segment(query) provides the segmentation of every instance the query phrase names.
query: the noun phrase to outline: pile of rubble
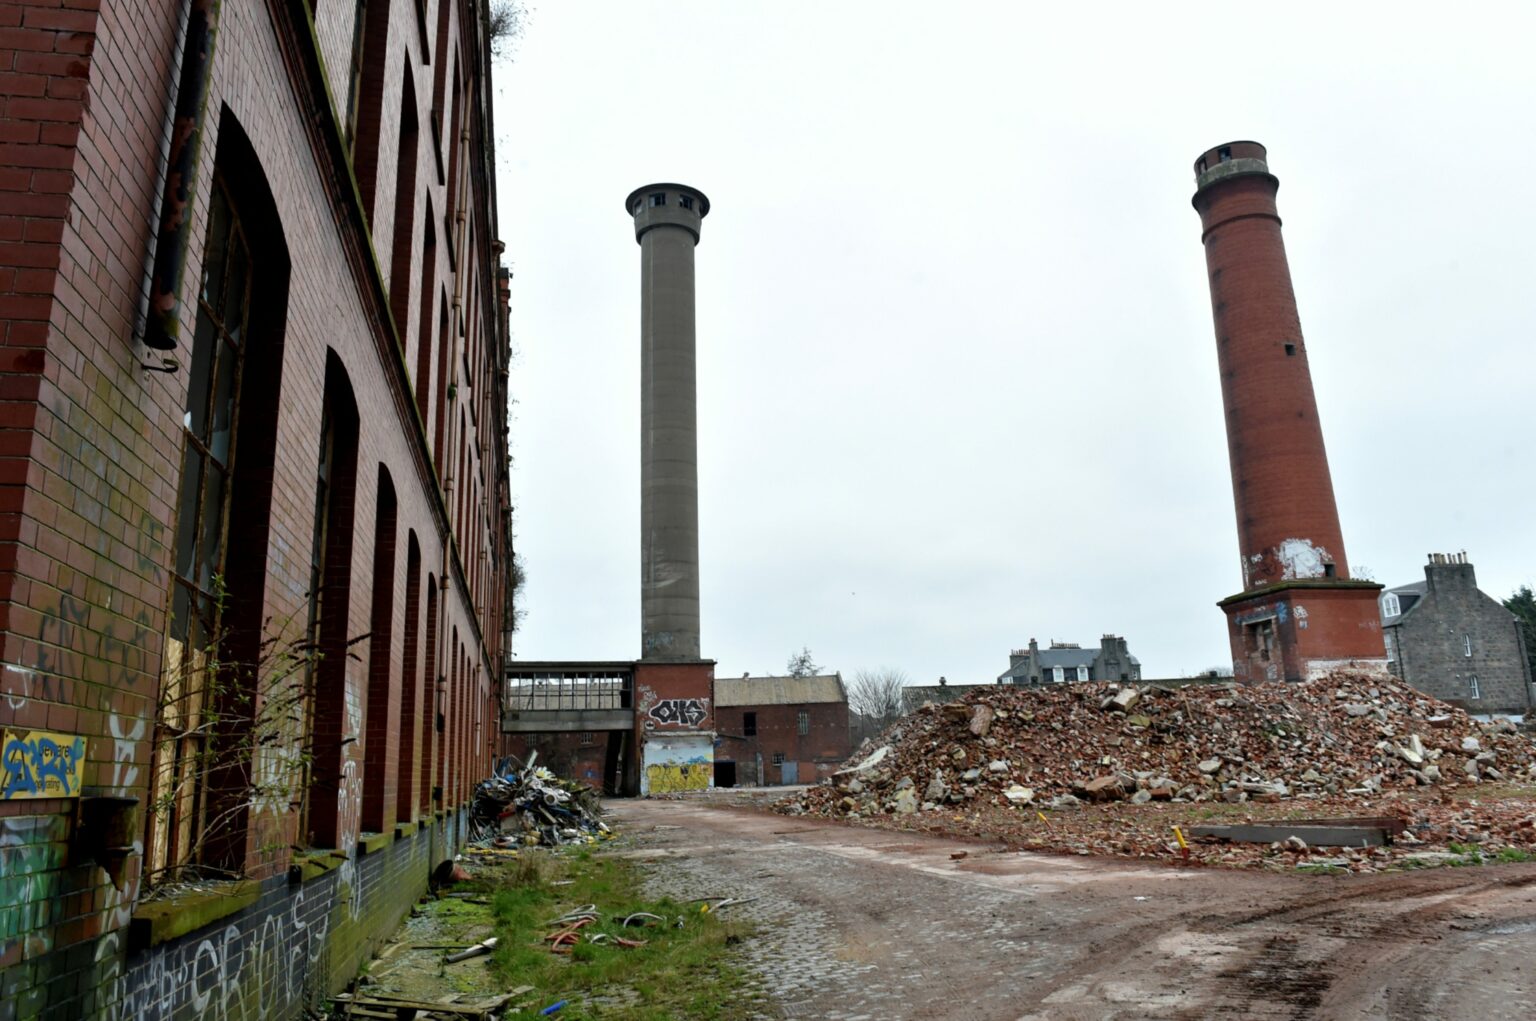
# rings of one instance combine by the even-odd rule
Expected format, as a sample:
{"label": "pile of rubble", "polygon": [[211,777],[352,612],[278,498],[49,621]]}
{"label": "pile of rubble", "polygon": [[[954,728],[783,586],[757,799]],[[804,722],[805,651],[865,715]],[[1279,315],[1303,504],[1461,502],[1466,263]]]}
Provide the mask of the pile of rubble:
{"label": "pile of rubble", "polygon": [[1263,802],[1350,795],[1370,797],[1413,787],[1445,788],[1488,781],[1536,783],[1536,744],[1509,720],[1483,723],[1390,677],[1339,673],[1303,684],[1202,685],[1179,688],[1095,683],[1034,690],[1002,686],[975,691],[956,703],[926,706],[888,731],[883,746],[823,784],[775,806],[780,812],[859,817],[977,809],[984,805],[1056,810],[1089,802]]}
{"label": "pile of rubble", "polygon": [[471,807],[470,842],[483,846],[506,847],[546,845],[553,846],[578,842],[588,842],[610,831],[601,818],[601,806],[597,793],[583,783],[561,779],[549,770],[535,765],[536,753],[521,767],[512,760],[477,786]]}

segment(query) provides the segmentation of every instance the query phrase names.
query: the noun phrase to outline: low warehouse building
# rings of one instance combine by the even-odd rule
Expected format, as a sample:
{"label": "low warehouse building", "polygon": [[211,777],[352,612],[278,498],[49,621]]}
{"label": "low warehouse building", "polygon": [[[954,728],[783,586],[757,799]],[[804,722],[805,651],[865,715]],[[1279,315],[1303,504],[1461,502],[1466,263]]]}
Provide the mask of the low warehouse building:
{"label": "low warehouse building", "polygon": [[715,783],[719,786],[813,783],[837,770],[850,754],[849,714],[846,690],[839,674],[802,677],[776,677],[717,679],[715,683],[716,732]]}

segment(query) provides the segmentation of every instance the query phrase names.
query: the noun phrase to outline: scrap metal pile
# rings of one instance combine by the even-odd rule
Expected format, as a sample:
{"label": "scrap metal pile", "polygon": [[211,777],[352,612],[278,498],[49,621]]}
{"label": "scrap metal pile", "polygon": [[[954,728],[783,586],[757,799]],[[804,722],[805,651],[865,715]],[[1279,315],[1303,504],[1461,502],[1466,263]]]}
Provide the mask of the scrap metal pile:
{"label": "scrap metal pile", "polygon": [[471,808],[471,842],[488,846],[507,847],[544,845],[551,846],[590,841],[610,831],[601,818],[601,805],[596,792],[581,782],[560,779],[548,769],[535,766],[536,753],[522,767],[509,758],[497,774],[478,784]]}
{"label": "scrap metal pile", "polygon": [[[987,815],[1042,822],[1051,831],[1045,811],[1126,802],[1156,814],[1157,805],[1276,803],[1329,806],[1413,790],[1436,795],[1494,782],[1502,786],[1536,784],[1536,742],[1507,719],[1485,724],[1388,676],[1338,673],[1308,683],[1194,685],[1180,688],[1092,683],[1037,689],[1002,686],[974,691],[958,702],[925,706],[886,732],[883,746],[856,758],[829,782],[777,803],[777,811],[858,818],[911,816],[913,824]],[[1530,803],[1513,813],[1502,836],[1515,846],[1536,846]],[[1141,842],[1160,848],[1168,834],[1165,826],[1153,842]],[[976,831],[1002,836],[994,825]]]}

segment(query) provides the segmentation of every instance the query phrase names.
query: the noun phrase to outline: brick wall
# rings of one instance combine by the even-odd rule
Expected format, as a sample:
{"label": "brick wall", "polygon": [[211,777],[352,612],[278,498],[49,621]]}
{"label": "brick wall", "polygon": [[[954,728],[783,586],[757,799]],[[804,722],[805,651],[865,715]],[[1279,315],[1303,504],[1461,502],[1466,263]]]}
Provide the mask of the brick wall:
{"label": "brick wall", "polygon": [[[1381,586],[1357,581],[1330,582],[1319,580],[1274,586],[1253,594],[1222,601],[1227,616],[1235,679],[1246,682],[1306,680],[1337,668],[1379,670],[1385,667],[1385,653],[1375,601]],[[1257,646],[1253,626],[1266,626],[1273,635],[1269,659],[1264,658]]]}
{"label": "brick wall", "polygon": [[261,901],[234,916],[130,958],[119,998],[122,1016],[154,1021],[231,1016],[295,1016],[350,980],[404,918],[423,889],[422,878],[434,864],[453,856],[459,824],[438,824],[372,854],[363,855],[324,876],[297,885],[280,876],[264,882]]}
{"label": "brick wall", "polygon": [[[428,3],[433,31],[421,32],[413,0],[371,1],[383,47],[361,55],[380,94],[373,221],[356,192],[345,135],[348,115],[330,102],[354,54],[350,4],[321,3],[322,23],[312,29],[300,0],[245,0],[221,3],[191,193],[176,372],[140,343],[187,5],[179,0],[0,0],[0,583],[0,726],[80,736],[86,749],[83,794],[134,796],[145,814],[155,743],[196,312],[216,167],[249,218],[258,279],[277,296],[252,317],[236,448],[247,455],[248,424],[267,416],[266,462],[256,483],[235,466],[235,493],[254,485],[271,504],[258,536],[233,534],[230,549],[254,561],[244,617],[301,633],[305,626],[327,366],[338,366],[359,412],[345,636],[369,632],[375,593],[393,612],[389,639],[335,664],[334,750],[315,770],[333,786],[312,791],[306,825],[284,803],[260,806],[229,839],[236,866],[272,888],[276,911],[292,845],[323,832],[362,877],[377,866],[357,857],[366,797],[375,829],[462,805],[497,748],[495,707],[508,549],[505,429],[507,333],[495,276],[498,258],[483,59],[473,0]],[[120,978],[148,965],[128,957],[125,934],[141,893],[144,827],[116,882],[75,848],[74,797],[0,802],[0,1017],[157,1015]],[[415,633],[426,637],[427,598],[405,591],[411,544],[419,555],[417,586],[434,588],[435,640],[405,675],[406,606],[415,607]],[[412,92],[421,129],[412,196],[397,196],[402,95]],[[395,490],[394,557],[375,557],[380,478]],[[409,300],[397,322],[379,260],[399,251]],[[314,982],[333,985],[358,964],[360,948],[326,937],[335,967]],[[196,944],[181,966],[168,947],[162,975],[198,975],[208,955]],[[425,886],[424,852],[389,885],[404,897]],[[452,65],[463,87],[436,94],[435,73]],[[338,879],[303,884],[305,904],[337,900],[312,894]],[[401,764],[403,728],[412,727],[411,763]],[[425,244],[429,209],[437,243]],[[375,585],[376,562],[392,573]]]}
{"label": "brick wall", "polygon": [[[717,728],[721,738],[716,755],[718,760],[736,761],[738,782],[771,785],[785,782],[783,766],[774,764],[774,754],[782,754],[785,762],[795,764],[796,783],[814,783],[839,767],[851,753],[848,708],[846,703],[809,703],[811,704],[716,707]],[[747,712],[756,713],[756,734],[745,734],[744,717]],[[808,716],[808,733],[799,733],[799,717],[802,712]],[[762,776],[756,776],[758,756],[762,763]]]}
{"label": "brick wall", "polygon": [[[1391,664],[1393,672],[1418,689],[1443,699],[1455,701],[1471,712],[1525,713],[1532,707],[1530,678],[1513,613],[1477,588],[1473,564],[1426,564],[1427,591],[1424,596],[1387,631],[1394,638],[1395,656]],[[1473,699],[1472,678],[1477,677],[1479,697]]]}

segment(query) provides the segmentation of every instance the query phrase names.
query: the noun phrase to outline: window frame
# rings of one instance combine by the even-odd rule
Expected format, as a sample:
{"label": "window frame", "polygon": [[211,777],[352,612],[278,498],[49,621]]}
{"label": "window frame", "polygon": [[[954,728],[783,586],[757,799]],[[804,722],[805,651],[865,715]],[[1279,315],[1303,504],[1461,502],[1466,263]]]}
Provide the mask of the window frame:
{"label": "window frame", "polygon": [[[204,240],[202,276],[198,289],[187,395],[181,429],[181,470],[178,486],[161,674],[157,694],[154,763],[150,780],[149,830],[145,851],[145,876],[151,877],[199,864],[207,796],[206,782],[209,703],[219,692],[209,690],[206,666],[221,629],[222,577],[227,558],[230,511],[236,468],[240,397],[256,268],[251,245],[223,172],[214,170]],[[227,303],[236,292],[231,279],[237,243],[242,254],[238,314],[231,319]],[[208,484],[211,469],[222,473],[214,512]],[[219,403],[223,387],[226,438],[219,453]],[[209,300],[210,274],[217,271],[219,293]],[[188,521],[187,483],[195,484]],[[234,368],[222,379],[227,359],[233,359]],[[200,426],[193,428],[200,410],[193,403],[202,400]]]}
{"label": "window frame", "polygon": [[802,710],[797,713],[797,733],[801,736],[808,736],[810,727],[810,715],[808,711]]}

